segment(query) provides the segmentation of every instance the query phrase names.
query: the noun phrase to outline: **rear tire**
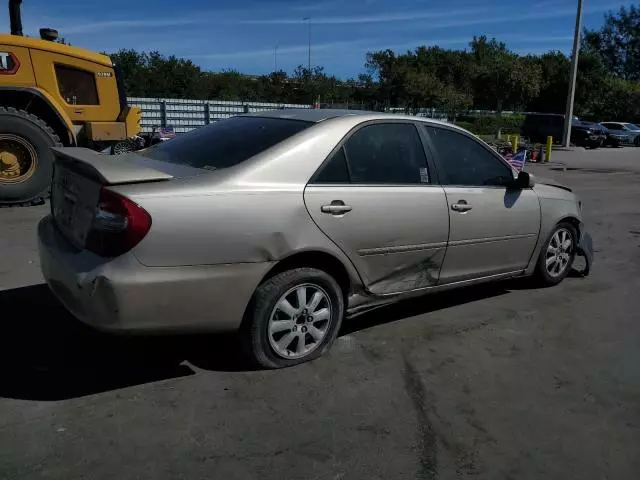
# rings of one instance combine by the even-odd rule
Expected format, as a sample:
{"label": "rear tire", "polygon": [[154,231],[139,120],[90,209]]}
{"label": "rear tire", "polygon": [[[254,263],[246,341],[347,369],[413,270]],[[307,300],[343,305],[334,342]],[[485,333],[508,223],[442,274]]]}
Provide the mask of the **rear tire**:
{"label": "rear tire", "polygon": [[51,147],[62,145],[60,140],[51,127],[40,118],[25,111],[16,109],[12,107],[0,107],[0,205],[28,205],[41,204],[48,195],[52,176],[54,157]]}
{"label": "rear tire", "polygon": [[543,245],[539,255],[533,279],[535,283],[541,286],[553,286],[562,282],[570,272],[575,258],[578,242],[578,235],[574,226],[566,222],[561,222],[556,225]]}
{"label": "rear tire", "polygon": [[[298,268],[278,274],[262,283],[257,289],[245,317],[245,326],[242,333],[249,355],[256,364],[263,368],[273,369],[288,367],[309,361],[317,358],[329,350],[339,332],[345,309],[344,295],[336,280],[324,271],[311,268]],[[305,300],[301,302],[301,295]]]}

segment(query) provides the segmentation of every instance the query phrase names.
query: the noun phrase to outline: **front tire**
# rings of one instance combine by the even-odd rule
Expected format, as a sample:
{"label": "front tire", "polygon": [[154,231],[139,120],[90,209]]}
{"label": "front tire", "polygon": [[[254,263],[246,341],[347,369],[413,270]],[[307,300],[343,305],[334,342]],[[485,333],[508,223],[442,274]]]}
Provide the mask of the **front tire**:
{"label": "front tire", "polygon": [[0,205],[30,205],[42,203],[48,195],[53,168],[54,157],[51,147],[56,146],[62,146],[60,140],[51,127],[38,117],[27,112],[10,107],[0,107]]}
{"label": "front tire", "polygon": [[255,363],[264,368],[274,369],[297,365],[317,358],[329,350],[338,334],[345,311],[345,302],[343,292],[335,279],[325,272],[314,268],[298,268],[278,274],[262,283],[257,289],[245,317],[246,329],[242,333],[247,344],[249,353]]}
{"label": "front tire", "polygon": [[535,282],[542,286],[553,286],[562,282],[569,273],[573,264],[575,258],[578,242],[578,235],[574,226],[566,222],[560,222],[552,231],[543,246],[540,252],[534,275]]}

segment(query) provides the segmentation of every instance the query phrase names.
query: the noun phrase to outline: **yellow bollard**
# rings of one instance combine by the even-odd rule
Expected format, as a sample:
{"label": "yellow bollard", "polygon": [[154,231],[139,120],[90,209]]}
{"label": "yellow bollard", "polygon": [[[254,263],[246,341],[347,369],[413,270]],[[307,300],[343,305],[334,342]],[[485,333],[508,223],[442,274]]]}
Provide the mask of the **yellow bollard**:
{"label": "yellow bollard", "polygon": [[546,145],[546,151],[545,160],[546,162],[550,162],[552,149],[553,137],[548,135]]}
{"label": "yellow bollard", "polygon": [[512,146],[514,155],[517,151],[519,142],[518,143],[519,137],[516,135],[515,135],[511,138],[512,142]]}
{"label": "yellow bollard", "polygon": [[510,135],[506,135],[506,141],[507,143],[511,143],[511,137]]}

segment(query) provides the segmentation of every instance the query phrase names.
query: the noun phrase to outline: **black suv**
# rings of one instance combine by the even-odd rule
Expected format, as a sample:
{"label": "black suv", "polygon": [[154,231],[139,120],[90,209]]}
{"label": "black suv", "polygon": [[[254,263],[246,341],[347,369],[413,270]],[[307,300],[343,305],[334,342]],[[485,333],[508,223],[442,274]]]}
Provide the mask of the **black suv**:
{"label": "black suv", "polygon": [[[560,114],[526,114],[522,129],[522,135],[528,138],[533,142],[545,142],[548,136],[552,136],[556,142],[562,141],[565,116]],[[571,142],[576,145],[588,148],[598,148],[604,143],[607,137],[606,130],[599,125],[583,122],[574,117],[572,124],[571,138]]]}
{"label": "black suv", "polygon": [[607,136],[608,132],[607,129],[598,124],[590,122],[584,122],[573,120],[571,132],[571,142],[578,146],[582,146],[586,148],[600,148],[607,140]]}

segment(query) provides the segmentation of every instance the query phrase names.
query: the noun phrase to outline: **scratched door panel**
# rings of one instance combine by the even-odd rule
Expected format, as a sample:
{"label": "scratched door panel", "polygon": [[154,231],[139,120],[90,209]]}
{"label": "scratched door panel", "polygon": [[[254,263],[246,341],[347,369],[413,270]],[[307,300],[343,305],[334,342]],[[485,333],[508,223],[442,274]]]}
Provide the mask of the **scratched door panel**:
{"label": "scratched door panel", "polygon": [[[427,287],[437,282],[445,251],[448,235],[449,219],[443,187],[426,185],[404,186],[356,186],[350,185],[320,186],[310,185],[305,190],[305,204],[312,218],[319,227],[354,263],[365,280],[370,291],[377,294],[395,293]],[[323,206],[339,202],[352,209],[342,214],[323,213]]]}

